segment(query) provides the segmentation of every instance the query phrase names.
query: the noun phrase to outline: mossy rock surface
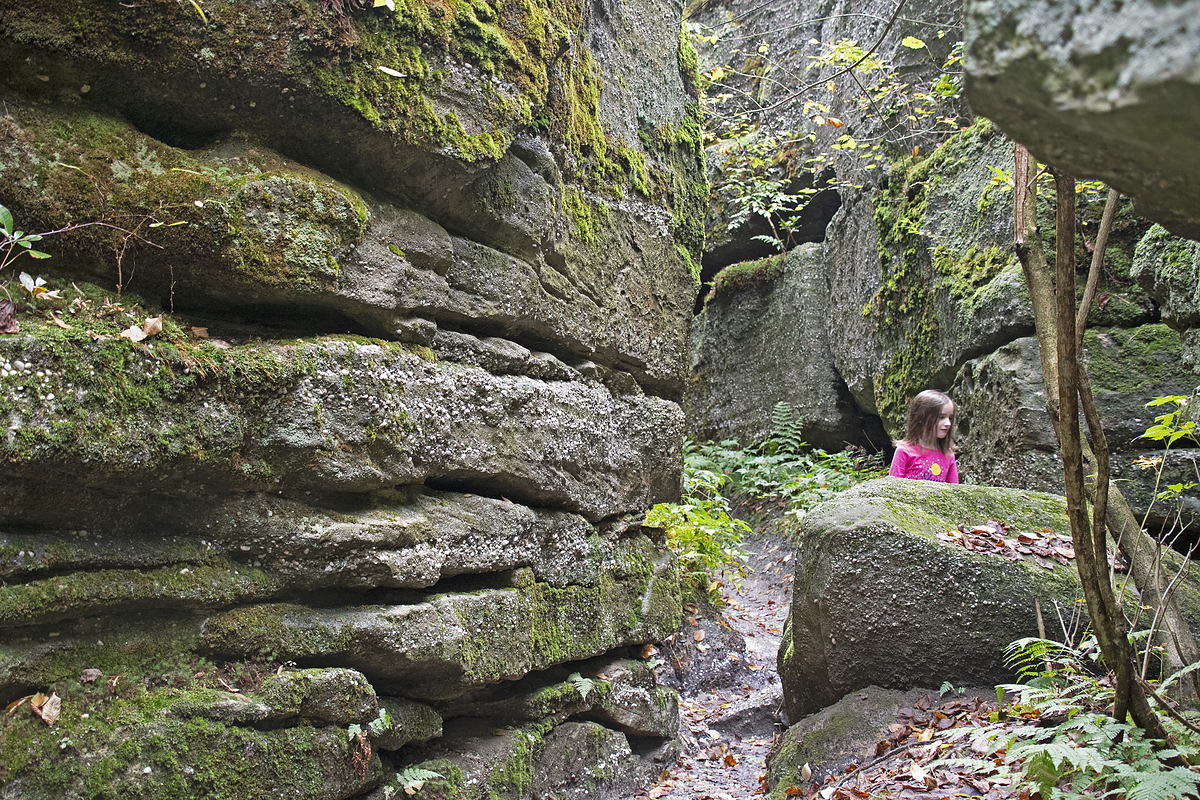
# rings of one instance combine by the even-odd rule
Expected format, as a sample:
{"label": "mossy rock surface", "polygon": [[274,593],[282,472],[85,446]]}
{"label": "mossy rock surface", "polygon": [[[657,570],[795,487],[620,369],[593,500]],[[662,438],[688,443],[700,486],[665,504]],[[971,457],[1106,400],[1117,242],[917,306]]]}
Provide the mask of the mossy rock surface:
{"label": "mossy rock surface", "polygon": [[[466,484],[493,483],[497,492],[540,505],[577,511],[594,520],[674,499],[681,462],[682,416],[674,403],[647,395],[615,396],[599,382],[543,381],[425,360],[401,344],[352,338],[221,348],[207,342],[167,344],[156,349],[115,338],[93,342],[85,330],[61,331],[49,325],[32,335],[23,333],[0,340],[1,419],[8,422],[0,453],[18,474],[76,474],[82,484],[127,493],[133,484],[141,492],[185,483],[238,489],[372,491],[437,478]],[[41,513],[27,507],[22,517]]]}
{"label": "mossy rock surface", "polygon": [[698,439],[736,439],[746,444],[771,437],[776,404],[785,402],[805,441],[817,447],[838,451],[848,443],[864,446],[885,438],[877,422],[858,410],[835,366],[835,358],[830,348],[828,288],[820,244],[803,244],[783,255],[729,268],[717,277],[713,293],[691,325],[692,374],[684,401],[690,435]]}
{"label": "mossy rock surface", "polygon": [[[427,780],[420,793],[436,800],[514,800],[533,797],[615,800],[628,797],[656,779],[662,769],[674,764],[679,752],[678,741],[672,739],[633,749],[624,734],[591,722],[570,721],[556,725],[542,724],[524,725],[509,729],[495,729],[493,720],[462,720],[447,729],[445,738],[427,748],[414,750],[405,766],[438,772],[442,777]],[[399,783],[388,783],[368,796],[368,800],[387,800],[389,788],[401,790]]]}
{"label": "mossy rock surface", "polygon": [[361,674],[339,669],[285,672],[265,678],[250,665],[223,673],[207,662],[182,658],[148,667],[143,679],[95,670],[59,680],[50,691],[61,699],[61,715],[50,727],[24,705],[0,721],[0,764],[6,779],[0,797],[11,798],[278,797],[281,790],[289,796],[325,800],[348,797],[364,792],[380,782],[382,764],[357,744],[347,725],[368,723],[377,712],[376,696]]}
{"label": "mossy rock surface", "polygon": [[211,616],[205,624],[201,645],[206,650],[234,659],[270,652],[283,659],[327,661],[331,659],[360,668],[382,689],[449,704],[462,703],[465,692],[558,664],[595,657],[619,646],[657,641],[669,635],[681,617],[679,587],[673,559],[656,558],[647,541],[620,542],[596,585],[556,588],[535,581],[529,570],[519,570],[511,576],[516,586],[459,594],[432,595],[418,603],[375,606],[346,606],[320,609],[291,604],[249,606]]}
{"label": "mossy rock surface", "polygon": [[789,717],[795,721],[833,703],[852,690],[875,684],[886,688],[937,687],[947,680],[956,685],[990,685],[1014,678],[1002,663],[1005,646],[1019,638],[1038,635],[1037,604],[1041,607],[1048,631],[1054,629],[1056,604],[1069,617],[1083,597],[1073,565],[1042,566],[1030,558],[1013,561],[937,541],[937,533],[989,521],[1003,522],[1015,532],[1050,530],[1070,536],[1063,498],[1037,492],[886,478],[863,483],[813,510],[805,519],[797,557],[792,608],[780,650],[779,667]]}
{"label": "mossy rock surface", "polygon": [[[839,775],[850,765],[867,763],[875,757],[879,742],[892,738],[887,726],[896,722],[899,711],[929,693],[924,689],[899,690],[868,686],[849,693],[837,702],[796,722],[775,741],[767,758],[768,783],[772,800],[783,800],[788,797],[787,790],[795,787],[805,790],[811,785],[820,786],[828,775]],[[807,764],[813,773],[807,782],[802,775],[802,769]]]}

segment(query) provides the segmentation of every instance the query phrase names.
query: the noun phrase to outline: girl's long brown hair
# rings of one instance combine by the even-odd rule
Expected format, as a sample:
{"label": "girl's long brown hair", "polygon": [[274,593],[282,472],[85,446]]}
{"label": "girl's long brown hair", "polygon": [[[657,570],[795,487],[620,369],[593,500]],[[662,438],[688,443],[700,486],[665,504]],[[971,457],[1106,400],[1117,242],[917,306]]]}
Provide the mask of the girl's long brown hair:
{"label": "girl's long brown hair", "polygon": [[954,423],[957,411],[956,406],[950,431],[944,439],[939,440],[936,434],[936,427],[941,414],[941,410],[947,402],[952,402],[950,397],[941,391],[929,389],[921,392],[912,399],[907,412],[905,442],[925,448],[928,441],[947,455],[953,451]]}

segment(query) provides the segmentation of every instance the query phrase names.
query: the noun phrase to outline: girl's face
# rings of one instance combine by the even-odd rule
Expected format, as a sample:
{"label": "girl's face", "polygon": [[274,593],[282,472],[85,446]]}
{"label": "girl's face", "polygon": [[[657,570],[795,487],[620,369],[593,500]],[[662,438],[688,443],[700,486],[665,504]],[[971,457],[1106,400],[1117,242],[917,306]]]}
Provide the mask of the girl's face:
{"label": "girl's face", "polygon": [[942,439],[949,435],[953,422],[955,411],[955,405],[952,401],[948,401],[942,406],[939,418],[935,428],[937,438]]}

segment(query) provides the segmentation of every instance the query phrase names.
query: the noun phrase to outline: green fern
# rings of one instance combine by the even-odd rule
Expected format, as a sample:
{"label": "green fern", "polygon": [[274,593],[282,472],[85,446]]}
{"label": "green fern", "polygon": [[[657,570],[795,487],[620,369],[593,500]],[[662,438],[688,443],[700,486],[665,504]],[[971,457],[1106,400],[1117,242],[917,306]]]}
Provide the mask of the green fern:
{"label": "green fern", "polygon": [[396,778],[402,787],[406,795],[413,795],[423,787],[426,781],[444,778],[441,773],[415,766],[411,766],[396,774]]}
{"label": "green fern", "polygon": [[581,696],[586,701],[587,695],[594,689],[595,683],[592,679],[582,677],[579,672],[573,672],[568,677],[568,681],[572,683]]}
{"label": "green fern", "polygon": [[773,406],[771,418],[772,430],[771,440],[776,443],[778,451],[793,454],[798,454],[808,446],[802,435],[802,423],[795,418],[791,404],[785,401],[780,401]]}

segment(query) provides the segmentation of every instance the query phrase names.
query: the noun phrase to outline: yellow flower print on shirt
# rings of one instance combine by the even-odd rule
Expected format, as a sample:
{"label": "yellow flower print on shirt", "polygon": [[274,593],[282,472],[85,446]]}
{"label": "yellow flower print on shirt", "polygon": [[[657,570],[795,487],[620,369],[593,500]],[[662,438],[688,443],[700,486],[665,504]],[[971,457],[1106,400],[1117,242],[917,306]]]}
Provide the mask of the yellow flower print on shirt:
{"label": "yellow flower print on shirt", "polygon": [[939,476],[942,470],[941,465],[937,463],[933,463],[930,467],[931,473],[935,476]]}

